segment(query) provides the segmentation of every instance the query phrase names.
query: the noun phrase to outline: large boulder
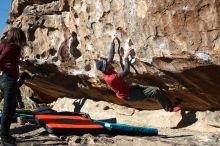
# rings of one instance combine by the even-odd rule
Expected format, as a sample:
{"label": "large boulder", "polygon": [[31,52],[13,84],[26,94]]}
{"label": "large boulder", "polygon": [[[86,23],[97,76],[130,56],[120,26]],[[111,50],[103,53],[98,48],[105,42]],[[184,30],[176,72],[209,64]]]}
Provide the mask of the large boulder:
{"label": "large boulder", "polygon": [[[9,19],[9,26],[21,27],[25,31],[28,38],[28,46],[24,51],[24,57],[30,61],[29,65],[23,67],[30,72],[38,74],[34,80],[26,85],[30,86],[45,102],[50,102],[64,96],[78,98],[83,97],[87,97],[92,99],[101,100],[122,104],[108,88],[103,82],[95,68],[95,60],[99,57],[107,57],[111,41],[116,36],[121,40],[120,46],[126,50],[131,43],[136,52],[136,61],[130,75],[126,80],[129,84],[133,83],[147,85],[157,86],[163,89],[172,101],[177,97],[181,98],[185,101],[182,105],[183,108],[197,110],[215,110],[220,108],[220,88],[219,84],[220,80],[219,53],[220,40],[219,33],[219,19],[220,3],[216,0],[119,0],[113,0],[109,1],[101,0],[48,0],[44,1],[34,0],[13,0],[11,13]],[[131,106],[139,109],[157,109],[161,107],[155,102],[146,102],[141,101],[133,103]],[[117,71],[121,70],[120,66],[118,54],[115,54],[115,65]]]}

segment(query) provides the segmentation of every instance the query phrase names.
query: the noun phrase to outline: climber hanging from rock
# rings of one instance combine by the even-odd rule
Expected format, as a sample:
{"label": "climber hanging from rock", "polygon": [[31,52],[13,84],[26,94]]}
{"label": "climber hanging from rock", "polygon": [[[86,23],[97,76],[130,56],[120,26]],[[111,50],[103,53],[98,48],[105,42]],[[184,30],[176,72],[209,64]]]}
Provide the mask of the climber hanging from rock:
{"label": "climber hanging from rock", "polygon": [[129,74],[130,70],[130,66],[129,55],[134,56],[135,54],[134,49],[127,49],[127,50],[124,55],[124,65],[122,71],[119,73],[117,73],[111,63],[113,62],[115,51],[115,42],[117,39],[119,43],[119,39],[117,37],[113,39],[109,52],[109,55],[107,60],[101,59],[97,61],[96,62],[96,68],[103,73],[103,78],[104,80],[108,85],[115,93],[118,98],[126,104],[128,104],[133,101],[142,100],[149,98],[151,98],[155,100],[162,106],[165,111],[170,112],[176,112],[180,110],[180,108],[178,104],[172,104],[172,102],[163,94],[162,90],[157,87],[140,85],[130,86],[124,81],[124,78]]}

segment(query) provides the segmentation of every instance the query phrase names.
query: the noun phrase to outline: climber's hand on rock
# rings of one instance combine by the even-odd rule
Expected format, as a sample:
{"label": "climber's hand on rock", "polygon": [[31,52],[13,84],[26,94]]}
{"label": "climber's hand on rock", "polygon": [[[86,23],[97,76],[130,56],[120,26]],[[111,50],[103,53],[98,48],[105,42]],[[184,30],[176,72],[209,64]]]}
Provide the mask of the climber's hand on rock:
{"label": "climber's hand on rock", "polygon": [[125,54],[125,58],[129,58],[127,57],[132,54],[134,51],[134,50],[130,48],[126,50]]}

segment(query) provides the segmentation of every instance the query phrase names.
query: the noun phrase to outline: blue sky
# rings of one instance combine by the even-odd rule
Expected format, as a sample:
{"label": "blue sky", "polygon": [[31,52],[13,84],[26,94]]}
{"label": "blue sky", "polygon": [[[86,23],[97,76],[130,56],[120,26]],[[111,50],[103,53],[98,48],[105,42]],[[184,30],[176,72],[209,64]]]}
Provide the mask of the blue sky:
{"label": "blue sky", "polygon": [[11,5],[11,0],[0,0],[1,1],[0,4],[0,36],[2,36],[2,32],[6,25],[6,23],[8,16]]}

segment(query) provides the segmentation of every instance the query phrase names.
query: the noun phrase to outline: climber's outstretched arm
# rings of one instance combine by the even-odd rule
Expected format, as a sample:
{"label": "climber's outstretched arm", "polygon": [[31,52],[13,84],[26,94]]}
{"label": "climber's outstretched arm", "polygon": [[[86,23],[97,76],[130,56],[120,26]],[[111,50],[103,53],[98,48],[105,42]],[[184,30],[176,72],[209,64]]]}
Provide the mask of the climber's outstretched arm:
{"label": "climber's outstretched arm", "polygon": [[127,76],[129,74],[130,70],[130,63],[128,57],[128,56],[132,54],[134,50],[132,49],[128,49],[125,54],[124,62],[125,61],[123,72],[122,70],[119,74],[119,75],[122,79],[123,78]]}
{"label": "climber's outstretched arm", "polygon": [[130,70],[130,66],[129,59],[127,58],[124,59],[125,61],[123,72],[122,70],[119,74],[119,75],[122,79],[123,78],[127,76],[129,74]]}
{"label": "climber's outstretched arm", "polygon": [[115,51],[115,45],[114,40],[117,38],[114,38],[111,44],[111,46],[109,50],[109,54],[107,62],[111,62],[109,63],[113,62]]}

